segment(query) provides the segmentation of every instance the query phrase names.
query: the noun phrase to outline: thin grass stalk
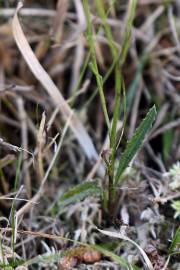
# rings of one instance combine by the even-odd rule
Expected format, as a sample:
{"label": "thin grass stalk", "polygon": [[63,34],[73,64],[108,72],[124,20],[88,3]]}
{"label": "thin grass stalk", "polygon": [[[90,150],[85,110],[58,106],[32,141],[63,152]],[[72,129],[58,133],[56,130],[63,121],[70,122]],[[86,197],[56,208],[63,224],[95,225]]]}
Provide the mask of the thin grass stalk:
{"label": "thin grass stalk", "polygon": [[[112,163],[114,163],[115,153],[116,155],[116,151],[117,135],[116,137],[117,131],[117,124],[120,112],[120,98],[121,94],[122,78],[122,67],[125,63],[129,47],[130,47],[131,33],[132,26],[135,15],[136,6],[137,4],[137,0],[130,0],[129,3],[128,8],[127,23],[125,29],[125,33],[123,39],[122,47],[120,55],[120,63],[116,65],[115,74],[115,89],[116,93],[115,100],[115,107],[113,116],[113,120],[111,134],[111,142],[110,144],[112,149],[112,153],[111,160],[112,158]],[[123,89],[123,94],[125,98],[125,92]],[[126,100],[126,99],[127,98],[123,99]]]}
{"label": "thin grass stalk", "polygon": [[91,65],[92,70],[96,78],[96,81],[98,86],[101,102],[104,115],[106,123],[108,130],[110,129],[110,122],[107,110],[106,102],[104,93],[103,88],[103,82],[102,77],[99,72],[96,59],[95,45],[93,35],[92,25],[89,7],[88,2],[88,0],[83,0],[83,3],[86,17],[87,23],[87,38],[90,48],[92,62]]}
{"label": "thin grass stalk", "polygon": [[[118,61],[116,61],[115,68],[115,106],[110,134],[110,147],[112,151],[112,153],[110,157],[109,164],[107,164],[108,182],[109,180],[108,187],[108,205],[109,213],[112,213],[111,209],[113,208],[113,200],[112,195],[113,189],[114,169],[114,164],[116,152],[116,144],[117,128],[117,124],[119,116],[120,106],[120,102],[121,82],[121,77],[120,72],[119,65]],[[104,7],[103,2],[96,0],[95,2],[97,10],[102,20],[103,24],[103,25],[110,49],[112,55],[112,59],[119,59],[118,52],[114,42],[112,33],[108,23],[107,22],[107,18]]]}
{"label": "thin grass stalk", "polygon": [[[89,51],[84,62],[80,75],[80,77],[74,92],[72,96],[72,101],[69,103],[71,106],[72,107],[75,101],[76,97],[76,93],[78,90],[82,81],[84,75],[87,67],[89,63],[91,55],[91,54]],[[112,65],[111,65],[106,74],[103,78],[103,85],[109,77],[114,68],[116,62],[119,57],[117,54],[117,58],[114,58],[113,61]],[[96,96],[98,92],[98,88],[97,87],[91,96],[85,104],[85,107],[88,107],[89,105],[95,97]],[[110,12],[112,7],[113,7],[117,0],[113,0],[110,4],[110,6],[106,14],[105,15],[107,19],[109,13]],[[97,36],[100,31],[101,31],[102,27],[103,26],[100,26],[97,32]]]}
{"label": "thin grass stalk", "polygon": [[[125,29],[125,34],[123,40],[122,48],[120,56],[120,64],[117,60],[115,67],[115,103],[111,129],[110,136],[110,147],[112,151],[109,161],[109,165],[107,170],[109,178],[109,211],[111,214],[111,208],[113,208],[113,202],[111,202],[112,198],[113,191],[114,171],[114,167],[115,159],[117,148],[117,125],[120,113],[120,99],[121,95],[122,75],[122,67],[126,59],[128,50],[130,45],[131,31],[133,20],[135,15],[136,1],[132,0],[134,1],[129,1],[128,10],[127,23]],[[100,16],[102,20],[106,35],[113,59],[118,59],[118,52],[114,42],[110,27],[107,22],[107,19],[103,4],[101,1],[95,0],[96,7]],[[125,95],[125,91],[123,91],[123,95]],[[125,114],[123,118],[126,118]],[[124,109],[126,106],[124,104]],[[124,123],[126,122],[124,119]]]}
{"label": "thin grass stalk", "polygon": [[124,80],[122,80],[122,84],[123,96],[123,115],[124,113],[123,120],[123,124],[121,133],[117,144],[116,149],[117,150],[121,141],[122,137],[124,133],[125,125],[126,127],[127,113],[127,106],[126,95],[126,91],[125,84]]}
{"label": "thin grass stalk", "polygon": [[[113,166],[115,158],[116,151],[117,137],[117,125],[119,117],[120,111],[120,98],[121,94],[122,78],[122,67],[125,62],[130,45],[131,33],[132,26],[135,15],[136,6],[137,4],[137,0],[130,0],[129,3],[128,8],[127,23],[125,29],[125,33],[123,39],[122,47],[120,55],[120,63],[117,63],[115,70],[115,90],[116,94],[115,99],[115,107],[113,117],[111,133],[111,138],[110,145],[112,149],[112,156],[111,154],[112,166]],[[124,92],[123,96],[126,93]]]}
{"label": "thin grass stalk", "polygon": [[[119,55],[118,58],[113,60],[113,62],[110,67],[107,71],[104,77],[103,78],[103,86],[105,83],[108,79],[112,73],[117,62],[119,58]],[[98,87],[97,87],[91,96],[87,101],[84,106],[87,108],[89,105],[90,107],[91,102],[93,101],[96,96],[98,92]]]}
{"label": "thin grass stalk", "polygon": [[[121,72],[119,68],[119,64],[116,60],[115,71],[115,109],[114,111],[112,124],[110,138],[110,147],[112,150],[110,169],[111,175],[113,179],[114,166],[114,162],[116,149],[116,142],[117,128],[117,124],[119,116],[120,106],[120,102],[121,82]],[[108,43],[111,51],[112,57],[112,59],[119,59],[118,52],[117,48],[114,42],[113,36],[111,32],[111,28],[107,22],[107,18],[104,7],[103,2],[96,0],[95,2],[97,10],[102,20],[104,29],[105,29],[105,33],[107,37]]]}
{"label": "thin grass stalk", "polygon": [[[14,199],[12,203],[11,217],[12,223],[12,239],[11,244],[13,252],[13,259],[14,261],[15,246],[15,242],[16,236],[15,238],[16,232],[16,225],[15,227],[16,223],[15,206],[16,200]],[[18,159],[17,164],[15,180],[14,187],[14,192],[16,192],[17,188],[18,181],[19,181],[21,165],[22,163],[22,156],[23,158],[22,152],[21,152]]]}
{"label": "thin grass stalk", "polygon": [[113,59],[116,59],[118,54],[118,51],[114,43],[113,37],[111,32],[111,28],[110,28],[108,23],[107,22],[107,16],[104,8],[103,1],[95,0],[95,4],[98,12],[101,18],[103,23],[103,27],[104,27],[108,42],[111,52]]}
{"label": "thin grass stalk", "polygon": [[[122,75],[122,68],[126,60],[127,55],[129,47],[130,47],[131,33],[132,26],[135,15],[135,13],[137,2],[136,0],[130,0],[129,3],[128,8],[127,23],[125,29],[125,34],[123,40],[122,47],[120,55],[120,62],[116,64],[115,71],[115,107],[113,116],[111,133],[110,144],[112,151],[112,153],[110,157],[110,169],[111,175],[113,170],[113,182],[111,185],[112,186],[110,191],[109,192],[110,196],[109,197],[109,201],[111,198],[112,202],[108,202],[110,207],[108,212],[112,214],[113,219],[116,212],[116,207],[114,207],[114,206],[116,202],[114,201],[116,197],[116,188],[114,188],[114,168],[115,158],[117,150],[117,144],[119,144],[122,137],[121,135],[118,143],[117,140],[117,125],[120,113],[120,100],[121,96],[122,80],[123,80]],[[125,88],[123,85],[123,90],[124,102],[126,102],[126,95]],[[124,110],[124,126],[126,124],[126,109]],[[126,108],[126,105],[124,103],[123,107]],[[126,127],[125,126],[122,128],[124,129]]]}
{"label": "thin grass stalk", "polygon": [[125,62],[130,45],[132,29],[133,22],[135,15],[136,8],[137,4],[137,0],[129,0],[127,16],[127,22],[125,28],[123,40],[121,52],[120,61],[121,66],[123,66]]}
{"label": "thin grass stalk", "polygon": [[[110,67],[103,78],[103,86],[104,84],[107,80],[111,74],[114,69],[119,58],[119,56],[117,53],[117,57],[113,58],[113,61]],[[98,92],[98,87],[97,87],[91,96],[87,101],[85,104],[85,107],[88,107],[96,96]],[[105,15],[106,19],[108,16],[109,12],[110,12],[112,7],[114,6],[117,1],[118,0],[114,0],[109,4],[110,6],[106,14]],[[97,32],[97,36],[100,31],[101,31],[102,27],[103,26],[100,26]]]}
{"label": "thin grass stalk", "polygon": [[71,106],[71,108],[74,104],[76,99],[76,94],[80,86],[84,75],[89,62],[91,55],[89,51],[88,53],[85,60],[81,71],[80,74],[79,81],[78,79],[77,85],[72,96],[71,97],[71,102],[69,103]]}

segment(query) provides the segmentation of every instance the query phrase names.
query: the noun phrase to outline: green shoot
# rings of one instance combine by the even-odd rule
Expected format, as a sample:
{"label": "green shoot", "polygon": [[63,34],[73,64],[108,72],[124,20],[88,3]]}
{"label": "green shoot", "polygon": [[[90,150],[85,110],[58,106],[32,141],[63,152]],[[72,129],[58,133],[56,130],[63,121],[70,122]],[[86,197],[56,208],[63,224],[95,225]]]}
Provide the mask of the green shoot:
{"label": "green shoot", "polygon": [[101,100],[103,110],[106,123],[108,130],[110,129],[110,122],[107,110],[106,102],[103,89],[103,82],[102,77],[99,72],[97,63],[96,58],[95,44],[94,42],[92,25],[91,20],[90,12],[88,2],[88,0],[83,0],[84,8],[87,21],[87,39],[89,43],[90,47],[91,56],[92,60],[91,64],[91,68],[96,78],[97,83]]}

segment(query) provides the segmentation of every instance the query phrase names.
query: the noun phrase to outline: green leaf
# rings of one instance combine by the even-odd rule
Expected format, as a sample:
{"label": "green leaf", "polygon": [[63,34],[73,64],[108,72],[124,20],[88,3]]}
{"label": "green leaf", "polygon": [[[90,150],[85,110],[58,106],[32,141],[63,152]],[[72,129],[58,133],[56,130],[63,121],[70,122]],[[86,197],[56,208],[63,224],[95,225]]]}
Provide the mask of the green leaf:
{"label": "green leaf", "polygon": [[171,245],[169,249],[169,254],[172,254],[174,252],[178,245],[180,245],[180,226],[179,226],[172,241]]}
{"label": "green leaf", "polygon": [[133,136],[127,144],[125,151],[124,151],[120,160],[119,164],[115,178],[115,185],[117,185],[120,180],[120,178],[132,159],[140,148],[141,147],[147,133],[149,132],[150,128],[151,128],[156,116],[156,109],[155,104],[149,111],[146,116],[144,120],[142,121],[140,125],[135,132]]}
{"label": "green leaf", "polygon": [[81,184],[80,184],[75,187],[74,187],[61,196],[60,201],[60,206],[66,206],[66,205],[74,203],[82,200],[89,196],[100,196],[102,195],[102,191],[100,187],[97,183],[93,182],[85,182]]}

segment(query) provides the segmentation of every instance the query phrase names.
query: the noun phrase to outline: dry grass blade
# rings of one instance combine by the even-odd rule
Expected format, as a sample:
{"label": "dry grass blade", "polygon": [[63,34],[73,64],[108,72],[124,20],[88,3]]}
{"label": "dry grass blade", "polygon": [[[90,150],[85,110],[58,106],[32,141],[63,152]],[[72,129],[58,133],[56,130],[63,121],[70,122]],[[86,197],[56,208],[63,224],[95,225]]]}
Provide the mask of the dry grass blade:
{"label": "dry grass blade", "polygon": [[1,159],[0,160],[0,170],[6,166],[14,161],[16,157],[14,156],[16,155],[9,154],[8,155]]}
{"label": "dry grass blade", "polygon": [[46,117],[45,112],[43,112],[42,117],[40,124],[39,130],[37,135],[37,139],[38,155],[38,171],[40,184],[42,180],[44,175],[43,162],[43,157],[42,150],[43,152],[43,147],[45,143],[44,133],[46,121]]}
{"label": "dry grass blade", "polygon": [[63,141],[67,131],[72,115],[70,115],[70,116],[67,120],[66,124],[62,132],[62,134],[56,151],[43,178],[40,186],[37,193],[20,209],[17,211],[16,216],[17,221],[19,217],[25,213],[31,208],[32,204],[36,203],[40,198],[42,195],[44,191],[44,187],[50,173],[58,155],[59,155],[59,152],[62,146]]}
{"label": "dry grass blade", "polygon": [[[54,17],[56,15],[56,11],[54,10],[45,9],[41,8],[25,8],[21,11],[21,15],[26,16],[30,16],[47,17]],[[1,17],[8,17],[13,16],[13,15],[15,11],[15,9],[13,8],[1,8]]]}
{"label": "dry grass blade", "polygon": [[[65,121],[72,115],[71,119],[70,126],[80,144],[89,160],[98,160],[98,155],[93,144],[91,139],[86,131],[84,127],[77,117],[73,114],[72,114],[72,110],[61,94],[59,90],[51,79],[48,74],[41,65],[35,56],[22,30],[21,26],[19,22],[18,15],[19,10],[21,9],[23,5],[21,1],[19,3],[12,21],[12,25],[13,35],[17,45],[19,49],[22,54],[24,59],[28,65],[34,75],[46,90],[52,99],[54,104],[59,107],[60,110]],[[101,168],[101,173],[104,171],[102,167]]]}
{"label": "dry grass blade", "polygon": [[61,40],[63,33],[64,22],[67,14],[68,4],[69,4],[68,1],[64,0],[59,0],[57,3],[57,13],[55,17],[53,29],[53,33],[55,33],[55,39],[57,43],[59,42],[60,44]]}
{"label": "dry grass blade", "polygon": [[[17,98],[17,103],[19,118],[21,125],[21,132],[22,144],[24,149],[28,149],[28,135],[27,120],[26,111],[25,111],[23,99],[20,97]],[[23,151],[23,160],[24,160],[23,164],[24,182],[25,184],[28,197],[29,199],[31,196],[31,181],[30,174],[28,166],[28,155],[27,151]]]}
{"label": "dry grass blade", "polygon": [[97,230],[103,234],[114,238],[118,238],[129,242],[136,246],[140,252],[143,258],[147,265],[149,270],[154,270],[154,267],[153,267],[151,262],[148,257],[144,251],[136,242],[132,240],[128,237],[127,236],[117,232],[113,232],[104,230],[101,230],[97,228]]}

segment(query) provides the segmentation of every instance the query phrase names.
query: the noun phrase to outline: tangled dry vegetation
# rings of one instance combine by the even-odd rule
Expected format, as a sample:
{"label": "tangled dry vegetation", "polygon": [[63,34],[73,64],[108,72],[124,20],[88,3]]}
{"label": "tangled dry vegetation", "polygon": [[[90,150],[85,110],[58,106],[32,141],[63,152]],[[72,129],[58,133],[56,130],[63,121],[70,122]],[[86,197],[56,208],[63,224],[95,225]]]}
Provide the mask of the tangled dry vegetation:
{"label": "tangled dry vegetation", "polygon": [[[23,8],[21,2],[13,0],[0,0],[0,216],[0,269],[123,269],[176,270],[180,269],[179,251],[180,233],[179,225],[180,215],[180,140],[180,0],[157,0],[101,1],[61,0],[57,1],[25,0]],[[111,179],[119,170],[123,161],[121,157],[127,143],[149,110],[155,103],[157,115],[141,149],[126,169],[123,166],[123,175],[114,182],[115,196],[111,190]],[[123,89],[118,95],[118,85]],[[99,187],[104,193],[99,196]],[[109,143],[109,132],[111,128],[111,139]]]}

